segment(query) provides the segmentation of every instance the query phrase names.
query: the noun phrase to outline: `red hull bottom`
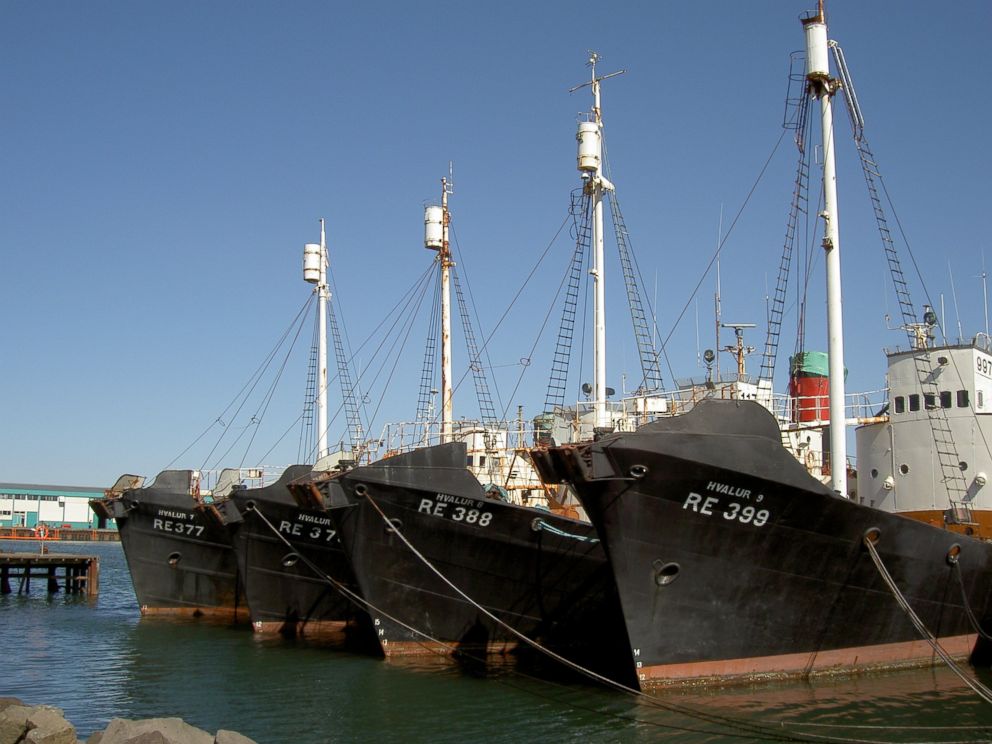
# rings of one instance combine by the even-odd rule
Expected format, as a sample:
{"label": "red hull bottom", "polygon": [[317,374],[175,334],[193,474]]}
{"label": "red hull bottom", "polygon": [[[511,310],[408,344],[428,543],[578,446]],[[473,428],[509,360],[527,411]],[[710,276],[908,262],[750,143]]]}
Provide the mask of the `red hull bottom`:
{"label": "red hull bottom", "polygon": [[[800,653],[693,663],[656,665],[638,668],[642,685],[656,687],[671,685],[698,684],[726,684],[745,683],[757,680],[803,678],[818,675],[851,674],[873,671],[932,666],[942,663],[927,640],[914,641],[862,647],[855,647],[812,653]],[[939,644],[954,659],[967,659],[974,647],[978,635],[971,634],[938,639]]]}

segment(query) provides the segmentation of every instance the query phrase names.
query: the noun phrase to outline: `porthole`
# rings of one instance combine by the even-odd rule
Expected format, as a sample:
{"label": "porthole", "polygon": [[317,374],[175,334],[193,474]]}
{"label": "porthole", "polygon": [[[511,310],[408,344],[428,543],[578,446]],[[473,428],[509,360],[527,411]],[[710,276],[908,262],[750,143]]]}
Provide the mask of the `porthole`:
{"label": "porthole", "polygon": [[256,502],[253,499],[246,502],[245,506],[247,511],[251,512],[256,510],[257,506]]}
{"label": "porthole", "polygon": [[355,494],[360,497],[363,497],[367,495],[368,490],[366,485],[362,483],[358,483],[360,484],[355,485],[354,490]]}
{"label": "porthole", "polygon": [[864,539],[873,545],[876,545],[880,539],[881,531],[878,527],[871,527],[864,531],[863,535]]}
{"label": "porthole", "polygon": [[955,542],[948,550],[946,556],[946,560],[949,565],[954,565],[958,563],[960,552],[961,554],[961,546]]}
{"label": "porthole", "polygon": [[959,469],[963,472],[967,470],[968,468],[968,463],[965,461],[960,461],[958,465]]}
{"label": "porthole", "polygon": [[675,562],[665,562],[660,559],[653,561],[654,575],[654,581],[658,587],[666,586],[672,584],[678,577],[680,573],[680,565]]}
{"label": "porthole", "polygon": [[908,465],[904,463],[899,466],[899,470],[901,474],[905,475],[909,473],[910,469]]}
{"label": "porthole", "polygon": [[393,533],[398,532],[402,526],[402,521],[397,518],[392,519],[387,519],[387,525],[385,531],[390,534]]}
{"label": "porthole", "polygon": [[169,555],[167,560],[170,567],[176,567],[180,562],[182,557],[180,553],[174,552]]}
{"label": "porthole", "polygon": [[640,464],[636,464],[631,466],[629,470],[631,477],[638,479],[643,478],[648,472],[648,468],[645,466]]}
{"label": "porthole", "polygon": [[298,562],[300,557],[297,553],[289,553],[282,558],[281,562],[283,567],[287,568],[291,568],[295,566]]}
{"label": "porthole", "polygon": [[878,476],[878,471],[876,468],[872,468],[870,472],[870,475],[872,479],[876,479]]}

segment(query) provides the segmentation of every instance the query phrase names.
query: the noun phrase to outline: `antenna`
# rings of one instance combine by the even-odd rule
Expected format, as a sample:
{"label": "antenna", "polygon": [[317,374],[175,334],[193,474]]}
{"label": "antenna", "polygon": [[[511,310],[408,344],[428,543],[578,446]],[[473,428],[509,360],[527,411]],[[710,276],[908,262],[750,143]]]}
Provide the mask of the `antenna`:
{"label": "antenna", "polygon": [[[951,286],[952,298],[954,304],[958,333],[958,341],[959,343],[964,339],[960,318],[958,302],[956,293],[956,289],[951,268],[950,260],[948,260],[948,268],[949,278]],[[942,317],[946,317],[943,313],[943,308],[942,311]]]}
{"label": "antenna", "polygon": [[720,371],[719,356],[721,348],[720,343],[721,313],[722,315],[721,302],[721,284],[720,261],[720,254],[722,246],[722,230],[723,210],[724,206],[721,202],[718,229],[716,256],[716,281],[715,304],[715,339],[716,361],[718,380]]}
{"label": "antenna", "polygon": [[599,84],[604,80],[624,74],[627,70],[623,69],[598,77],[596,75],[596,64],[601,58],[599,54],[589,49],[589,57],[587,64],[591,69],[591,78],[589,82],[582,83],[572,87],[567,92],[573,93],[587,86],[592,86],[594,102],[592,113],[597,124],[601,123],[600,94]]}
{"label": "antenna", "polygon": [[988,274],[985,269],[985,263],[984,248],[982,254],[982,271],[978,278],[982,280],[984,306],[985,334],[988,339],[989,336],[989,315],[988,306],[987,283]]}

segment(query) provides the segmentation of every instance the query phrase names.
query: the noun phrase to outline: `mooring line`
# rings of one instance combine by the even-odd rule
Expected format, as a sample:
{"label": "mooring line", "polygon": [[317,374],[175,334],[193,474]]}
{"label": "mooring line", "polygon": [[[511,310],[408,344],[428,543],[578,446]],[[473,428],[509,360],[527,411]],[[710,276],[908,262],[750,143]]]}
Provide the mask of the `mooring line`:
{"label": "mooring line", "polygon": [[[302,553],[271,523],[256,505],[252,509],[279,540],[300,557],[308,568],[347,598],[365,610],[375,612],[400,627],[434,644],[439,648],[420,642],[427,651],[436,655],[458,654],[484,664],[486,659],[464,651],[453,645],[436,638],[396,618],[354,592],[322,570]],[[802,739],[763,730],[757,725],[721,717],[714,714],[705,714],[671,704],[665,704],[656,698],[618,683],[613,683],[618,689],[643,697],[656,709],[681,714],[716,726],[742,728],[748,735],[725,731],[721,734],[742,739],[759,733],[779,741],[800,742],[838,742],[858,744],[874,744],[871,742],[853,739],[840,739],[809,735]],[[710,730],[690,728],[625,716],[579,705],[573,701],[565,701],[567,705],[626,721],[680,731],[707,734],[714,734]],[[515,670],[511,672],[533,682],[553,685],[560,688],[565,686]],[[409,543],[396,527],[387,521],[394,531],[412,549]],[[376,504],[369,499],[380,515],[385,517]],[[586,673],[581,667],[575,666],[576,670]],[[485,608],[475,605],[485,613]],[[466,597],[470,603],[475,604],[471,599]],[[533,695],[535,691],[526,691]]]}
{"label": "mooring line", "polygon": [[948,653],[939,643],[936,638],[927,628],[901,592],[883,563],[871,538],[865,534],[863,541],[879,573],[890,590],[897,602],[909,618],[912,624],[933,649],[935,653],[955,674],[978,694],[986,702],[992,704],[992,690],[977,680],[972,679],[956,664]]}
{"label": "mooring line", "polygon": [[[252,509],[273,533],[280,540],[301,559],[306,566],[318,577],[326,581],[341,594],[367,612],[371,611],[376,613],[405,629],[431,642],[440,645],[452,653],[459,651],[456,647],[436,639],[414,627],[410,626],[377,607],[363,597],[354,592],[341,582],[335,579],[325,572],[298,549],[272,524],[256,505]],[[422,644],[427,650],[431,650],[428,645]]]}
{"label": "mooring line", "polygon": [[846,744],[878,744],[873,740],[819,736],[815,734],[804,733],[802,738],[768,729],[765,725],[729,718],[691,709],[682,709],[676,705],[663,703],[660,699],[641,690],[629,687],[582,666],[539,644],[503,621],[460,589],[427,559],[406,537],[395,522],[391,522],[366,489],[363,496],[380,516],[384,523],[425,566],[463,599],[494,622],[539,652],[559,662],[570,669],[615,689],[635,696],[647,702],[651,707],[692,717],[720,726],[735,727],[752,735],[759,734],[769,739],[783,741],[835,742]]}
{"label": "mooring line", "polygon": [[983,630],[970,605],[964,583],[959,561],[955,561],[952,565],[952,572],[956,574],[961,592],[963,605],[967,616],[974,629],[981,637],[992,642],[992,637]]}
{"label": "mooring line", "polygon": [[571,533],[556,527],[547,522],[542,517],[536,517],[532,522],[532,527],[535,531],[544,530],[556,535],[594,544],[600,542],[599,538]]}

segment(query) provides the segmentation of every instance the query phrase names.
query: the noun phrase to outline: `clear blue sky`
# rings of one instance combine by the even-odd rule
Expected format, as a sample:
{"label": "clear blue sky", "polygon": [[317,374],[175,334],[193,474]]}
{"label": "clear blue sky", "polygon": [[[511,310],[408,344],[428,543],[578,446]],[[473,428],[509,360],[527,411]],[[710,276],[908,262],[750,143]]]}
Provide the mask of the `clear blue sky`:
{"label": "clear blue sky", "polygon": [[[0,481],[108,486],[124,471],[154,476],[221,412],[288,325],[309,294],[300,272],[302,244],[317,239],[317,218],[326,217],[339,306],[353,345],[365,337],[432,258],[421,246],[423,203],[438,197],[440,178],[453,160],[455,189],[451,202],[462,278],[470,283],[486,335],[561,224],[575,184],[575,115],[590,106],[587,90],[569,96],[566,89],[587,79],[587,49],[602,54],[601,73],[625,67],[627,74],[604,84],[604,107],[612,175],[663,336],[687,302],[691,308],[671,337],[668,353],[677,376],[699,375],[697,348],[712,345],[713,275],[707,276],[697,301],[690,297],[715,248],[721,217],[725,232],[780,137],[790,53],[804,46],[798,17],[813,2],[435,2],[431,3],[39,2],[8,0],[0,9],[0,83],[4,104],[0,173],[0,349]],[[868,136],[934,302],[944,298],[948,326],[970,335],[984,328],[980,257],[992,262],[985,216],[990,204],[987,76],[992,4],[985,0],[950,3],[829,1],[830,36],[843,46],[868,123]],[[849,390],[884,386],[883,346],[904,343],[903,333],[885,330],[884,314],[895,311],[860,171],[846,143],[839,168]],[[795,166],[795,152],[787,135],[725,246],[721,259],[724,320],[760,324],[748,341],[763,346],[766,291],[774,286]],[[490,346],[502,396],[509,396],[566,263],[570,245],[561,240]],[[425,328],[416,328],[377,421],[413,418]],[[636,366],[619,276],[611,277],[611,385]],[[299,415],[304,375],[293,366],[257,440],[271,442]],[[552,338],[547,333],[512,404],[532,416],[541,410]],[[807,348],[823,348],[821,276],[815,276]],[[265,459],[272,465],[295,459],[296,435]],[[458,392],[460,413],[475,413],[470,384]],[[787,328],[779,370],[793,344]],[[924,295],[912,274],[914,299],[921,306]],[[203,465],[192,453],[179,467]]]}

